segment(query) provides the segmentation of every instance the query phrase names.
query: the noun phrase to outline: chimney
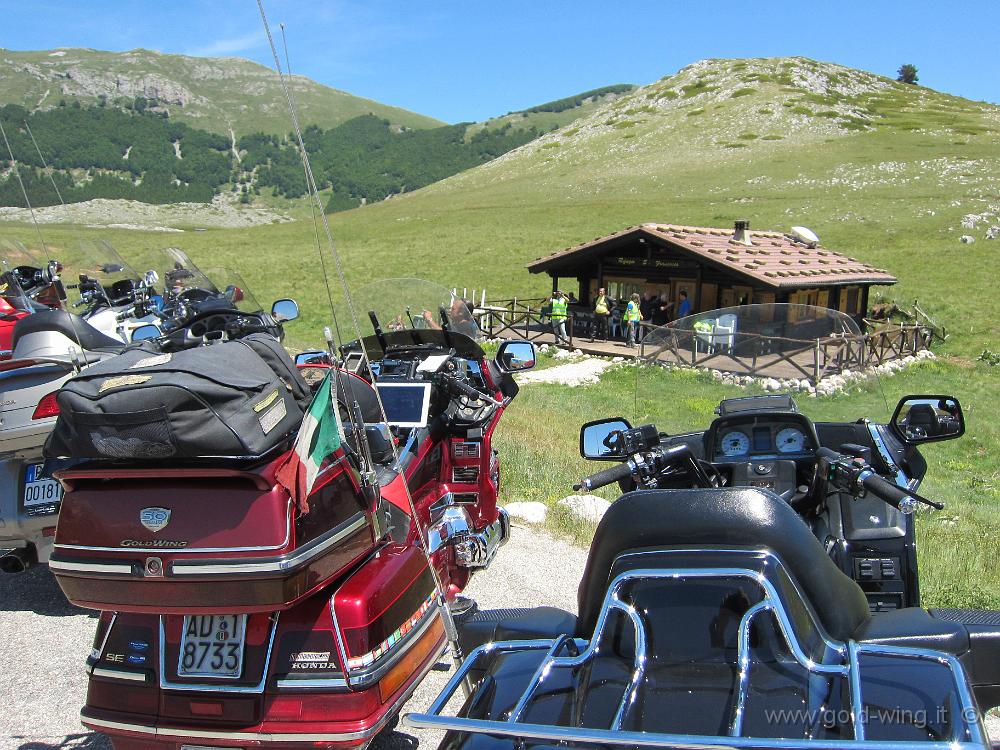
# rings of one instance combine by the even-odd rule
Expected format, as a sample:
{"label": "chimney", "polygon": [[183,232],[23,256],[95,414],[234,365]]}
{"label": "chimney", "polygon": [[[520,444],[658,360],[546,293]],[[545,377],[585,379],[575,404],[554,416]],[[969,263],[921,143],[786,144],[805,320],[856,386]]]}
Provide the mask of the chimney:
{"label": "chimney", "polygon": [[736,220],[734,226],[734,235],[731,241],[735,243],[752,246],[751,236],[749,231],[750,227],[750,221],[745,219],[743,220]]}

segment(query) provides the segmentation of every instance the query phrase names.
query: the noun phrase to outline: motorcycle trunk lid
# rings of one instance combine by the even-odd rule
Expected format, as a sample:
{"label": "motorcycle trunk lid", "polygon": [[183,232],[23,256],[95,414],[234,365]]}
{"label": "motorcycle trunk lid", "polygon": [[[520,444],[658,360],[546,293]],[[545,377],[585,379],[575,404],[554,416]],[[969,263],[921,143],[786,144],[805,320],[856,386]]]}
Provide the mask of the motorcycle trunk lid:
{"label": "motorcycle trunk lid", "polygon": [[274,472],[282,457],[252,469],[187,467],[174,469],[113,468],[75,469],[56,472],[66,489],[50,567],[68,599],[75,605],[104,610],[166,614],[229,614],[284,610],[321,588],[365,555],[373,546],[372,514],[361,505],[352,473],[343,459],[328,469],[308,500],[308,512],[300,513],[284,488],[275,482]]}
{"label": "motorcycle trunk lid", "polygon": [[111,735],[118,750],[175,750],[183,744],[228,747],[363,747],[392,720],[403,702],[437,660],[444,645],[444,629],[435,606],[423,606],[434,594],[424,555],[411,546],[387,544],[328,589],[280,613],[247,615],[241,672],[231,678],[187,677],[180,675],[185,618],[181,615],[158,616],[144,613],[102,613],[88,665],[90,676],[87,703],[82,712],[83,724]]}

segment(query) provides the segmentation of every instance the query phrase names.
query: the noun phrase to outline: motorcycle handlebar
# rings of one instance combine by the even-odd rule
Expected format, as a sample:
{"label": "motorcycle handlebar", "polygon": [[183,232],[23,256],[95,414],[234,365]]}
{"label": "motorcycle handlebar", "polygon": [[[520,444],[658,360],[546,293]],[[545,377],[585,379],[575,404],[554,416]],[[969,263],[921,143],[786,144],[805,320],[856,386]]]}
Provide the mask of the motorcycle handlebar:
{"label": "motorcycle handlebar", "polygon": [[464,395],[477,400],[485,400],[498,406],[502,404],[497,400],[481,392],[464,382],[449,376],[446,380],[448,387],[454,392],[460,395]]}
{"label": "motorcycle handlebar", "polygon": [[628,478],[632,473],[632,469],[631,462],[626,462],[596,473],[587,477],[582,478],[579,483],[574,485],[573,489],[577,491],[584,489],[589,491]]}
{"label": "motorcycle handlebar", "polygon": [[909,494],[893,483],[876,474],[869,472],[864,472],[859,482],[866,490],[889,504],[905,513],[912,512],[917,502]]}

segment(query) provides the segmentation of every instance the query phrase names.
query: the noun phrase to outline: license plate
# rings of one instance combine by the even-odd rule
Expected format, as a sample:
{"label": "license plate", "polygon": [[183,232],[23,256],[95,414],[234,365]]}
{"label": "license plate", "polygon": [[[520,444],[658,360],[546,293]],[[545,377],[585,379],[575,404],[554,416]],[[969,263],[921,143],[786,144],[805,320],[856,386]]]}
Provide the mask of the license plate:
{"label": "license plate", "polygon": [[24,478],[23,503],[25,508],[59,502],[62,496],[62,487],[58,481],[50,478],[42,478],[43,464],[29,464],[25,467]]}
{"label": "license plate", "polygon": [[238,678],[241,674],[245,645],[246,615],[186,615],[183,621],[177,674],[183,677]]}

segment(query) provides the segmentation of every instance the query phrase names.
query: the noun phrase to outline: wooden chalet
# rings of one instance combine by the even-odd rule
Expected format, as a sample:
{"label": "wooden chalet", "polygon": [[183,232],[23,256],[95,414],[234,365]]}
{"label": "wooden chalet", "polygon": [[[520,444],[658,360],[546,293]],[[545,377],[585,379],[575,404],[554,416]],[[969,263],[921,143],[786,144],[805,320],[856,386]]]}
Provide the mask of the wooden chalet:
{"label": "wooden chalet", "polygon": [[810,304],[832,308],[857,317],[867,312],[870,286],[895,284],[897,279],[888,273],[822,246],[807,232],[789,234],[773,231],[751,231],[747,221],[737,221],[733,230],[652,223],[635,226],[537,259],[526,266],[531,273],[548,273],[552,278],[552,289],[572,287],[564,282],[571,279],[579,283],[581,305],[589,305],[599,287],[604,287],[612,298],[623,300],[636,292],[643,296],[654,294],[676,304],[681,291],[687,292],[694,313],[741,304],[764,303]]}

